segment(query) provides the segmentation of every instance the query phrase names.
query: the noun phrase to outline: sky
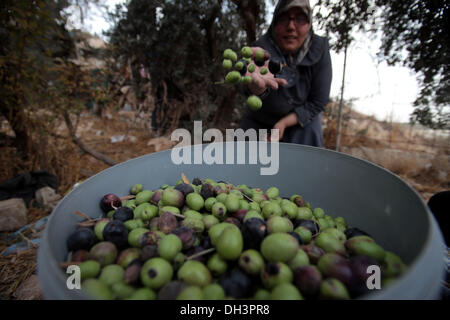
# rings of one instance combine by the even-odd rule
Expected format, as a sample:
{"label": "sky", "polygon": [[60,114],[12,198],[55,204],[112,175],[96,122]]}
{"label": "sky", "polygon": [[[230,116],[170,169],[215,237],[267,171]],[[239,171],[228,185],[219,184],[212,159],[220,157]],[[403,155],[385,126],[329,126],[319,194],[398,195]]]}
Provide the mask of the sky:
{"label": "sky", "polygon": [[[349,49],[347,55],[347,65],[344,95],[344,99],[353,101],[353,109],[370,116],[374,116],[381,121],[408,122],[409,116],[413,111],[413,103],[419,91],[415,75],[408,68],[397,66],[389,66],[384,62],[380,63],[375,59],[379,46],[379,40],[370,40],[362,34],[357,34],[354,42]],[[338,54],[332,51],[331,55],[333,70],[333,78],[330,96],[334,98],[339,98],[341,93],[344,53]],[[93,34],[102,36],[102,32],[110,27],[100,11],[91,9],[85,20],[85,29]],[[119,3],[124,3],[124,0],[106,0],[111,10]],[[274,8],[269,1],[266,1],[268,6],[267,21],[271,20]],[[315,28],[316,34],[323,35],[322,31]],[[311,0],[312,7],[316,1]]]}

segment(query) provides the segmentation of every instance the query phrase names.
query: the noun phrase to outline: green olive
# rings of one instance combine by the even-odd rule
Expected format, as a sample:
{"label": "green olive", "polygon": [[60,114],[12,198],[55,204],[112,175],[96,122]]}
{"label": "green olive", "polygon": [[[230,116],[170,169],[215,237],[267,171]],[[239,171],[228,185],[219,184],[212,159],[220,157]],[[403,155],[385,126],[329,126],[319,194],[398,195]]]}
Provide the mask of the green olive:
{"label": "green olive", "polygon": [[261,100],[258,96],[254,95],[251,95],[247,100],[247,104],[251,110],[256,111],[260,109],[261,109],[262,105],[262,101]]}
{"label": "green olive", "polygon": [[244,46],[241,50],[241,55],[246,58],[251,58],[253,54],[253,52],[251,48],[247,46]]}
{"label": "green olive", "polygon": [[255,60],[262,61],[264,60],[264,57],[265,55],[263,50],[258,50],[255,55]]}
{"label": "green olive", "polygon": [[232,61],[229,59],[224,59],[222,65],[225,70],[230,70],[232,67]]}
{"label": "green olive", "polygon": [[231,84],[236,84],[240,82],[241,78],[241,76],[239,72],[237,71],[232,71],[228,73],[225,78],[225,82]]}
{"label": "green olive", "polygon": [[228,59],[232,61],[236,61],[237,59],[237,54],[231,49],[226,49],[223,54],[223,57],[226,59]]}

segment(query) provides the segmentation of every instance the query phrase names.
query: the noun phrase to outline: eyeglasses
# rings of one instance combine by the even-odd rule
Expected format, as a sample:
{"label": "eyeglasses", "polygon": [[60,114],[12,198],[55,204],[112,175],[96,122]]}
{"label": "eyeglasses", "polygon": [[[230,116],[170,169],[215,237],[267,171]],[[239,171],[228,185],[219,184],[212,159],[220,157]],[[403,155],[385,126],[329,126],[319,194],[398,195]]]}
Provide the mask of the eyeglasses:
{"label": "eyeglasses", "polygon": [[299,15],[291,17],[287,15],[283,15],[278,18],[277,20],[277,24],[280,24],[284,26],[288,26],[291,20],[293,20],[295,24],[295,25],[300,26],[307,24],[309,22],[307,16],[302,14],[300,15]]}

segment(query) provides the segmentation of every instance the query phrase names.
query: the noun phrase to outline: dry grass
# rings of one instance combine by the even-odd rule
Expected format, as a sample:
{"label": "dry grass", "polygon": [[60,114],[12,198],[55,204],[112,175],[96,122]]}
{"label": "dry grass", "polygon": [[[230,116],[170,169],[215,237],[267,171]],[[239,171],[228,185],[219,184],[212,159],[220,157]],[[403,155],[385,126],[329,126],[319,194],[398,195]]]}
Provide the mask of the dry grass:
{"label": "dry grass", "polygon": [[[398,175],[416,189],[426,201],[435,193],[450,188],[450,142],[449,137],[438,137],[435,132],[431,134],[420,128],[412,127],[406,124],[381,122],[354,111],[344,108],[340,151],[362,158],[377,164]],[[330,104],[324,118],[325,129],[324,134],[324,143],[326,148],[335,149],[337,126],[336,112],[337,104]]]}
{"label": "dry grass", "polygon": [[6,257],[0,256],[0,299],[14,299],[14,293],[21,283],[35,273],[36,270],[37,248],[33,248],[28,250],[12,254]]}

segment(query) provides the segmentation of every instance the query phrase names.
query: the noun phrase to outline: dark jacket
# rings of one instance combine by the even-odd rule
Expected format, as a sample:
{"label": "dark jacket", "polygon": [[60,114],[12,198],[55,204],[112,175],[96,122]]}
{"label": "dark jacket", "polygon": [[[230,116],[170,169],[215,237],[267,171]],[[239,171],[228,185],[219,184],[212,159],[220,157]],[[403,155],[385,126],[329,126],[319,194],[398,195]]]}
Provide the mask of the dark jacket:
{"label": "dark jacket", "polygon": [[321,124],[321,114],[328,103],[332,76],[332,68],[328,42],[327,38],[313,35],[310,47],[305,57],[296,66],[294,61],[290,65],[271,36],[270,31],[252,45],[262,47],[270,53],[271,59],[277,59],[288,65],[276,76],[286,79],[288,83],[286,86],[280,86],[278,90],[271,90],[267,95],[262,97],[263,105],[261,109],[255,112],[249,110],[242,120],[240,126],[244,130],[251,128],[258,129],[270,129],[283,117],[292,112],[297,112],[299,124],[286,129],[281,141],[323,147],[323,138]]}

